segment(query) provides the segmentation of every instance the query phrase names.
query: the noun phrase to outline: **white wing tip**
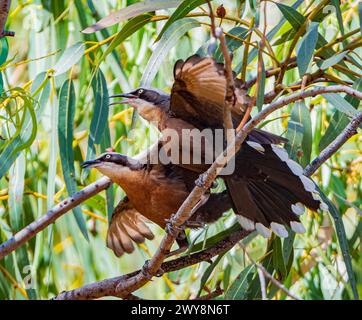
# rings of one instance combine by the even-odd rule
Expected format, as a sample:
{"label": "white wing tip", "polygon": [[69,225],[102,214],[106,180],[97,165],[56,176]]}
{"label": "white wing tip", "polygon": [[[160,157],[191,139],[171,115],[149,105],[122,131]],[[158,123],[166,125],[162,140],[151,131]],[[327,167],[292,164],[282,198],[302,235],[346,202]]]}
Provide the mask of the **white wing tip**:
{"label": "white wing tip", "polygon": [[305,233],[306,232],[305,228],[301,222],[295,221],[291,221],[290,224],[291,229],[296,233],[301,234]]}
{"label": "white wing tip", "polygon": [[315,186],[314,182],[310,179],[303,175],[301,175],[300,178],[301,182],[302,182],[304,187],[307,192],[314,192],[315,190]]}
{"label": "white wing tip", "polygon": [[299,216],[304,214],[305,210],[305,209],[304,205],[300,202],[294,204],[293,205],[292,203],[291,208],[293,212],[294,213]]}
{"label": "white wing tip", "polygon": [[264,224],[258,223],[256,223],[255,226],[256,229],[259,234],[265,238],[270,238],[271,236],[271,230],[263,225]]}
{"label": "white wing tip", "polygon": [[278,145],[272,144],[271,147],[274,153],[283,161],[287,161],[289,158],[289,156],[287,152],[284,148],[279,147]]}
{"label": "white wing tip", "polygon": [[237,219],[239,223],[245,230],[250,231],[255,229],[255,225],[253,221],[240,215],[236,215]]}
{"label": "white wing tip", "polygon": [[285,227],[285,226],[275,222],[273,222],[270,224],[271,228],[275,234],[282,238],[284,238],[288,237],[288,232]]}
{"label": "white wing tip", "polygon": [[245,142],[251,147],[257,151],[262,153],[266,152],[265,151],[264,147],[260,144],[256,142],[250,141]]}

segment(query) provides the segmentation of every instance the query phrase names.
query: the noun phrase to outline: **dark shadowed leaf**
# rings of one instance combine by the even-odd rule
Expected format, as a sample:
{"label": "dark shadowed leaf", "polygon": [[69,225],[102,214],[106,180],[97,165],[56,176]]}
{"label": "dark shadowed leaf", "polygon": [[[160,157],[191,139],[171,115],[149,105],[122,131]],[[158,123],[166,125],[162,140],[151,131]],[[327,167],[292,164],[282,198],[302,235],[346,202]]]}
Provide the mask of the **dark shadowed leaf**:
{"label": "dark shadowed leaf", "polygon": [[[96,153],[96,145],[100,145],[101,142],[108,124],[109,104],[109,98],[106,80],[100,68],[93,79],[92,84],[93,94],[95,99],[95,103],[93,111],[93,114],[90,126],[87,151],[86,160],[92,159]],[[89,168],[82,171],[82,181],[86,178],[89,172]]]}
{"label": "dark shadowed leaf", "polygon": [[[226,35],[225,38],[227,45],[228,48],[230,52],[233,52],[240,47],[243,43],[242,41],[234,38],[228,35]],[[246,36],[248,32],[248,30],[242,27],[235,27],[228,31],[228,34],[229,34],[236,37],[240,39],[245,39]],[[219,45],[215,51],[214,56],[214,57],[218,62],[222,62],[223,60],[223,55]]]}
{"label": "dark shadowed leaf", "polygon": [[[58,137],[60,157],[64,179],[69,196],[77,191],[77,187],[75,179],[74,158],[73,145],[72,147],[73,139],[73,130],[75,110],[75,95],[73,82],[70,80],[66,80],[60,89],[59,98],[58,130]],[[84,217],[81,210],[80,206],[77,206],[73,211],[75,218],[80,229],[85,238],[88,240],[88,234]]]}
{"label": "dark shadowed leaf", "polygon": [[206,283],[213,271],[225,254],[226,253],[222,253],[211,263],[205,271],[201,278],[200,284],[200,288],[198,293],[198,297],[199,296],[204,287]]}
{"label": "dark shadowed leaf", "polygon": [[257,270],[254,264],[248,266],[242,271],[241,272],[230,286],[225,295],[226,300],[227,299],[234,300],[248,300],[249,298],[248,291],[252,282],[253,279],[257,273]]}
{"label": "dark shadowed leaf", "polygon": [[9,46],[8,47],[8,42],[6,37],[2,38],[0,38],[0,66],[4,64],[7,58],[8,54]]}
{"label": "dark shadowed leaf", "polygon": [[176,7],[180,4],[182,0],[146,0],[141,2],[133,4],[122,9],[112,13],[91,26],[87,28],[82,31],[84,33],[92,33],[108,27],[126,20],[132,18],[141,14],[157,10]]}

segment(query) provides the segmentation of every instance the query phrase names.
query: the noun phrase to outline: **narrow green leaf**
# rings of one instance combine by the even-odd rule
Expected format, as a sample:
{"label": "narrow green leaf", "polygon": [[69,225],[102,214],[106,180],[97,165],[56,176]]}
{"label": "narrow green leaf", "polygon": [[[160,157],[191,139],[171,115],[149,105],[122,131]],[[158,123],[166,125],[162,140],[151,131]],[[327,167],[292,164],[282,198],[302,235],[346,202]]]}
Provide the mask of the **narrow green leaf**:
{"label": "narrow green leaf", "polygon": [[289,120],[288,125],[288,130],[286,136],[288,140],[288,142],[286,146],[286,151],[287,149],[290,158],[294,160],[298,160],[298,150],[300,150],[302,145],[303,137],[303,131],[304,133],[303,126],[298,122],[296,122],[292,120]]}
{"label": "narrow green leaf", "polygon": [[[348,124],[350,120],[345,114],[337,110],[336,110],[333,115],[329,121],[329,125],[327,129],[322,137],[319,142],[319,150],[324,150],[337,136]],[[351,96],[347,95],[343,98],[356,109],[360,105],[360,100]],[[360,78],[353,84],[353,88],[359,91],[362,91],[362,78]]]}
{"label": "narrow green leaf", "polygon": [[230,286],[225,295],[225,299],[236,300],[247,300],[248,298],[248,291],[252,282],[252,280],[257,272],[255,265],[254,266],[253,264],[248,266],[243,270],[240,273],[234,281]]}
{"label": "narrow green leaf", "polygon": [[7,58],[9,49],[8,42],[6,37],[2,37],[4,38],[0,38],[0,66],[4,64]]}
{"label": "narrow green leaf", "polygon": [[273,265],[274,269],[278,272],[280,272],[283,277],[286,277],[287,273],[286,264],[284,258],[281,239],[278,237],[276,237],[273,242],[273,251],[272,255]]}
{"label": "narrow green leaf", "polygon": [[159,41],[162,36],[167,29],[176,21],[183,18],[190,12],[197,7],[198,7],[207,2],[206,0],[184,0],[176,9],[174,12],[167,21],[166,23],[157,37],[156,42]]}
{"label": "narrow green leaf", "polygon": [[318,28],[319,24],[313,21],[309,26],[307,32],[302,38],[297,49],[297,63],[300,77],[303,77],[307,70],[312,60],[313,54],[317,43],[318,35]]}
{"label": "narrow green leaf", "polygon": [[286,20],[292,25],[294,29],[299,29],[304,22],[306,18],[295,9],[294,8],[280,3],[276,3],[279,9],[283,15]]}
{"label": "narrow green leaf", "polygon": [[298,147],[297,154],[299,150],[302,151],[303,155],[301,159],[298,159],[302,166],[306,166],[310,162],[312,143],[312,127],[310,113],[303,100],[295,103],[295,105],[292,110],[290,121],[300,124],[302,133],[303,135],[300,150]]}
{"label": "narrow green leaf", "polygon": [[336,10],[335,12],[337,17],[339,28],[340,32],[341,30],[342,37],[345,33],[344,31],[343,20],[340,5],[340,0],[331,0],[332,5],[336,8]]}
{"label": "narrow green leaf", "polygon": [[0,71],[0,97],[2,95],[4,86],[2,74]]}
{"label": "narrow green leaf", "polygon": [[356,281],[354,273],[352,266],[351,256],[349,250],[348,242],[341,214],[337,208],[329,198],[323,193],[321,189],[317,187],[322,199],[328,206],[330,215],[331,215],[334,221],[338,240],[342,253],[343,258],[345,263],[349,281],[354,297],[357,301],[359,298]]}
{"label": "narrow green leaf", "polygon": [[[63,174],[68,194],[70,195],[78,191],[75,179],[74,156],[72,144],[73,142],[73,130],[75,110],[75,95],[73,82],[70,80],[66,80],[60,89],[59,98],[58,136],[59,150]],[[80,206],[77,206],[73,211],[75,218],[80,229],[85,238],[88,240],[88,234],[84,217],[81,210]]]}
{"label": "narrow green leaf", "polygon": [[178,6],[182,0],[146,0],[144,1],[127,6],[127,7],[112,13],[91,26],[83,30],[82,32],[87,34],[95,32],[121,22],[139,15],[143,13],[154,11],[162,9],[171,8]]}
{"label": "narrow green leaf", "polygon": [[153,16],[152,14],[143,14],[136,17],[127,22],[112,41],[100,60],[104,60],[106,56],[114,50],[117,46],[134,33],[145,25],[150,22]]}
{"label": "narrow green leaf", "polygon": [[53,68],[55,70],[54,75],[55,76],[61,75],[62,74],[66,72],[74,65],[83,57],[84,53],[85,44],[82,42],[78,42],[65,50],[63,54],[59,60]]}
{"label": "narrow green leaf", "polygon": [[262,54],[260,54],[259,57],[259,63],[261,67],[261,74],[258,75],[258,89],[256,101],[256,104],[258,111],[261,111],[264,101],[265,84],[266,78],[265,68]]}
{"label": "narrow green leaf", "polygon": [[348,53],[348,51],[344,51],[329,58],[323,61],[320,65],[320,69],[324,70],[329,68],[330,67],[334,66],[334,65],[339,63]]}
{"label": "narrow green leaf", "polygon": [[141,86],[149,87],[163,61],[165,57],[171,49],[184,34],[191,29],[200,26],[200,24],[197,20],[189,18],[185,18],[177,21],[171,25],[169,29],[165,32],[155,48],[153,52],[143,73],[141,81]]}
{"label": "narrow green leaf", "polygon": [[221,259],[222,259],[226,252],[225,252],[221,254],[208,266],[208,267],[203,274],[201,278],[199,291],[198,292],[198,296],[200,295],[207,281],[215,268],[219,263]]}
{"label": "narrow green leaf", "polygon": [[[96,153],[96,145],[100,145],[105,132],[105,130],[108,124],[109,104],[109,98],[106,80],[101,70],[99,69],[96,74],[92,81],[92,88],[95,101],[91,123],[89,133],[87,153],[86,160],[92,159]],[[86,169],[82,173],[82,180],[84,180],[90,171]]]}
{"label": "narrow green leaf", "polygon": [[327,93],[322,96],[338,110],[341,112],[345,113],[348,117],[353,117],[357,112],[357,111],[346,99],[342,98],[339,94],[333,93]]}
{"label": "narrow green leaf", "polygon": [[[227,44],[228,50],[231,52],[233,52],[240,47],[243,43],[242,41],[229,36],[230,35],[226,35],[225,39]],[[242,27],[235,27],[228,31],[228,34],[230,34],[236,37],[244,40],[248,32],[248,30]],[[214,56],[214,57],[216,61],[221,62],[223,61],[223,55],[219,45],[215,51]]]}

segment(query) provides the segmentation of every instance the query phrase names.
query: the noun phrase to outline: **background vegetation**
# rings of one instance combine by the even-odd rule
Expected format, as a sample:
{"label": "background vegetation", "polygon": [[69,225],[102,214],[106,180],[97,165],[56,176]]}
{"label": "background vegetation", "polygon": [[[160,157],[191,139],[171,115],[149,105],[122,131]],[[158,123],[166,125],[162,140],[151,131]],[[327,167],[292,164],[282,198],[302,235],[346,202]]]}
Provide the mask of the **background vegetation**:
{"label": "background vegetation", "polygon": [[[144,149],[148,141],[157,139],[157,130],[149,126],[126,106],[108,107],[108,95],[128,91],[141,85],[151,85],[169,92],[172,81],[173,63],[194,53],[207,54],[210,37],[210,21],[205,1],[147,1],[151,12],[133,16],[126,16],[107,28],[93,33],[80,32],[110,13],[138,2],[129,0],[40,0],[13,0],[6,29],[15,31],[15,37],[0,38],[0,243],[44,213],[62,199],[98,178],[96,171],[85,172],[80,169],[81,162],[112,147],[118,152],[133,155]],[[206,294],[221,286],[224,292],[219,298],[244,299],[261,299],[260,279],[253,260],[259,262],[294,294],[303,299],[353,299],[362,294],[362,261],[361,180],[362,166],[361,135],[355,135],[327,162],[312,176],[329,199],[330,213],[307,213],[301,218],[308,231],[303,235],[292,235],[283,241],[276,237],[269,242],[253,233],[231,250],[213,260],[162,276],[136,292],[139,297],[161,299],[184,299]],[[276,79],[264,71],[276,67],[289,56],[295,61],[282,80],[283,94],[293,91],[304,76],[322,70],[324,82],[349,84],[361,91],[361,51],[362,41],[358,0],[326,1],[267,2],[266,31],[264,27],[263,5],[255,0],[217,0],[211,2],[215,10],[222,2],[228,15],[218,21],[226,32],[229,49],[234,53],[233,68],[240,77],[248,81],[256,77],[259,63],[259,86],[250,86],[250,94],[262,97],[273,88]],[[0,299],[48,299],[62,291],[138,269],[158,247],[161,238],[146,242],[134,254],[116,258],[104,244],[108,217],[123,194],[121,189],[114,186],[107,191],[98,194],[61,218],[14,253],[0,261]],[[263,125],[269,130],[289,138],[288,152],[305,166],[338,135],[347,124],[349,107],[359,108],[359,100],[331,94],[306,100],[273,113]],[[204,229],[188,233],[195,250],[214,242],[207,239],[234,225],[234,215],[229,211],[220,221]],[[268,281],[267,298],[286,299],[288,295]],[[153,11],[155,3],[164,3],[173,8]],[[216,48],[213,56],[222,61],[220,49]],[[268,37],[264,49],[261,43],[264,31]],[[164,231],[153,225],[154,232],[162,236]]]}

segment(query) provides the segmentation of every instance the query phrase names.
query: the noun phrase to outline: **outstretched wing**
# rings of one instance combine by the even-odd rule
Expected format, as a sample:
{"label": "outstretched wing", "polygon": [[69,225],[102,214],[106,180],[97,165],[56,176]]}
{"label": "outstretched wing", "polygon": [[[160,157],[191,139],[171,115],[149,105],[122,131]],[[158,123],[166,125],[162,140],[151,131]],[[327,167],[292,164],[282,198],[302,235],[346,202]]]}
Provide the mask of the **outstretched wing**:
{"label": "outstretched wing", "polygon": [[[223,112],[226,89],[226,79],[224,73],[224,65],[215,61],[214,59],[207,57],[201,57],[197,55],[193,55],[185,61],[180,60],[176,62],[174,69],[174,76],[175,80],[171,92],[171,110],[174,115],[194,125],[199,128],[209,127],[214,128],[222,128],[223,124]],[[241,84],[240,80],[235,78],[235,89],[236,102],[232,112],[233,120],[236,124],[240,122],[251,98],[240,88]]]}
{"label": "outstretched wing", "polygon": [[146,224],[148,220],[137,211],[127,197],[124,197],[114,210],[107,234],[107,247],[113,251],[118,258],[125,252],[131,254],[134,250],[134,246],[133,242],[142,243],[147,239],[152,240],[155,236]]}

